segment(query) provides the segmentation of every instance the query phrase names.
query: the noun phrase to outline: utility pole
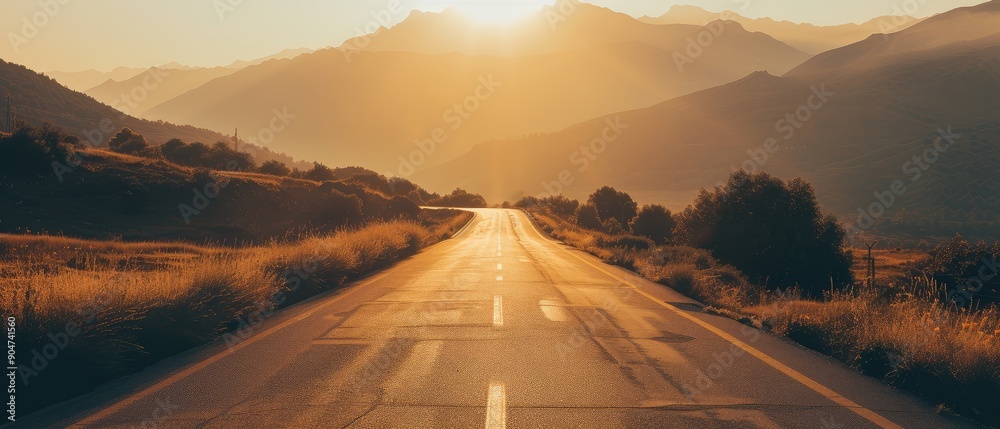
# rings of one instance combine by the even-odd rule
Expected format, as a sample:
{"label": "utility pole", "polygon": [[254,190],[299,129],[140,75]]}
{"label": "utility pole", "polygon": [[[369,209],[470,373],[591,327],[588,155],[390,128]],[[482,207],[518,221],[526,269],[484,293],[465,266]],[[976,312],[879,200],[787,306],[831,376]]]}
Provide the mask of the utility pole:
{"label": "utility pole", "polygon": [[875,241],[871,243],[864,242],[868,249],[868,253],[866,259],[866,274],[867,278],[866,281],[869,288],[871,288],[875,283],[876,270],[875,269],[875,259],[872,254],[873,248],[879,241]]}
{"label": "utility pole", "polygon": [[238,128],[235,129],[234,140],[234,151],[238,152],[239,151],[238,144],[239,146]]}

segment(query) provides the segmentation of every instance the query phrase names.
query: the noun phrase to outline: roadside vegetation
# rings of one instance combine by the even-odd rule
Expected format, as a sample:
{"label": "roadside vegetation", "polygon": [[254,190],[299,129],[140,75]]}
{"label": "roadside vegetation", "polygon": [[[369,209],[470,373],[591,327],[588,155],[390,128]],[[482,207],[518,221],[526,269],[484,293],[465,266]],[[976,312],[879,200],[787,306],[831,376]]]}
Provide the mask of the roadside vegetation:
{"label": "roadside vegetation", "polygon": [[72,397],[191,348],[244,332],[277,310],[340,287],[451,236],[473,218],[471,213],[447,209],[426,211],[419,207],[438,197],[405,180],[392,180],[357,167],[330,169],[319,164],[304,173],[291,169],[286,177],[260,173],[251,158],[222,143],[211,146],[175,142],[155,147],[147,146],[142,136],[124,129],[111,139],[108,150],[86,147],[54,126],[32,127],[22,124],[14,133],[0,136],[0,315],[16,318],[19,375],[18,408],[24,414]]}
{"label": "roadside vegetation", "polygon": [[484,197],[478,194],[470,193],[460,188],[456,188],[452,193],[438,197],[434,197],[428,200],[429,205],[440,207],[467,208],[482,208],[489,207]]}
{"label": "roadside vegetation", "polygon": [[0,313],[17,319],[20,379],[25,386],[19,396],[26,412],[84,393],[104,382],[126,375],[179,352],[216,340],[228,332],[254,325],[276,310],[339,287],[412,254],[451,235],[471,219],[472,213],[442,210],[426,210],[417,220],[380,222],[338,232],[302,238],[294,242],[239,248],[151,242],[90,241],[50,236],[0,235]]}
{"label": "roadside vegetation", "polygon": [[545,198],[526,197],[513,205],[527,210],[540,227],[556,238],[702,302],[708,311],[723,314],[836,358],[866,374],[921,395],[939,404],[939,412],[958,413],[992,425],[1000,424],[1000,414],[994,405],[1000,400],[1000,311],[995,304],[1000,244],[970,243],[959,237],[923,255],[897,248],[895,253],[881,252],[881,256],[900,255],[878,265],[887,270],[872,283],[865,280],[863,252],[849,247],[844,229],[832,218],[821,213],[810,185],[798,179],[785,182],[764,174],[735,173],[726,185],[700,194],[693,204],[676,215],[659,206],[638,207],[625,193],[603,187],[583,203],[560,196]]}
{"label": "roadside vegetation", "polygon": [[198,243],[213,242],[260,244],[275,239],[293,238],[302,233],[321,234],[378,221],[402,218],[413,219],[420,207],[439,197],[404,179],[390,179],[369,170],[353,167],[332,169],[317,163],[309,170],[280,177],[259,172],[251,157],[223,143],[210,146],[173,141],[161,146],[146,146],[143,137],[125,129],[113,136],[108,145],[122,152],[138,152],[140,156],[81,145],[78,139],[53,126],[31,127],[21,123],[12,135],[0,138],[0,233],[40,233],[98,239],[117,237],[127,241],[181,240]]}

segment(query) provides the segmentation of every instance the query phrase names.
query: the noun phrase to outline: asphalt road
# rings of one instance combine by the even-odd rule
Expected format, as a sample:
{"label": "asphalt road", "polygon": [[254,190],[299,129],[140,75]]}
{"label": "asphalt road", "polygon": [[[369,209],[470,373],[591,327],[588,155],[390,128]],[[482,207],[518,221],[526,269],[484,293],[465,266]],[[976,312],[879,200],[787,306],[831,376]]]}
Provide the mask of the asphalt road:
{"label": "asphalt road", "polygon": [[936,415],[931,405],[858,374],[831,359],[721,317],[709,315],[681,295],[542,236],[523,213],[506,210],[478,210],[476,219],[453,239],[437,245],[369,279],[282,312],[255,327],[243,342],[217,343],[170,360],[76,400],[61,404],[20,420],[20,427],[195,428],[347,427],[464,428],[542,427],[813,428],[895,427],[918,428],[975,427],[958,419]]}

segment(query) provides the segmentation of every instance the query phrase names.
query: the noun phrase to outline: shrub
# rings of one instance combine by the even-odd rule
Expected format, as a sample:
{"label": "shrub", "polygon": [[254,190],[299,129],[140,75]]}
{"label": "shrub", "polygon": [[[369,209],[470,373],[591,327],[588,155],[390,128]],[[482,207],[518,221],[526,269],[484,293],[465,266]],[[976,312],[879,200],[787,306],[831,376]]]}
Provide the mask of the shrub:
{"label": "shrub", "polygon": [[181,142],[181,146],[175,146],[168,152],[162,149],[166,158],[172,162],[182,165],[194,167],[202,166],[202,160],[206,154],[210,151],[209,147],[203,143],[199,142],[188,144]]}
{"label": "shrub", "polygon": [[546,206],[555,214],[564,217],[573,216],[581,204],[576,200],[572,200],[562,195],[543,198],[539,201],[542,205]]}
{"label": "shrub", "polygon": [[675,290],[687,296],[699,296],[695,293],[697,282],[696,274],[697,270],[693,266],[685,264],[683,265],[673,265],[667,268],[663,276],[658,282]]}
{"label": "shrub", "polygon": [[598,214],[596,207],[590,204],[586,204],[579,207],[576,214],[576,223],[582,227],[593,230],[600,230],[602,227],[602,223]]}
{"label": "shrub", "polygon": [[753,282],[776,288],[798,285],[810,296],[818,297],[832,285],[843,286],[852,281],[850,252],[845,248],[846,233],[833,217],[821,215],[812,186],[798,178],[787,183],[763,173],[752,174],[740,171],[733,174],[726,185],[711,192],[703,190],[694,203],[678,216],[678,231],[686,244],[710,250],[715,258],[732,265],[748,275]]}
{"label": "shrub", "polygon": [[252,171],[256,169],[256,164],[251,155],[247,153],[237,151],[228,143],[221,141],[214,144],[203,156],[200,163],[201,166],[218,170],[237,171]]}
{"label": "shrub", "polygon": [[998,272],[1000,266],[997,262],[1000,257],[1000,242],[989,245],[984,242],[971,244],[960,235],[956,235],[953,239],[934,248],[930,253],[930,258],[917,266],[919,270],[947,288],[949,301],[962,307],[974,303],[975,296],[984,292],[988,295],[995,295],[1000,289],[1000,281],[998,281]]}
{"label": "shrub", "polygon": [[[256,163],[250,154],[237,151],[227,143],[220,141],[211,146],[198,142],[188,144],[178,139],[173,139],[158,147],[159,153],[168,160],[174,163],[190,167],[203,167],[217,170],[238,171],[252,171],[256,169]],[[141,155],[151,157],[145,154]]]}
{"label": "shrub", "polygon": [[68,153],[67,146],[70,139],[56,127],[47,123],[39,128],[34,127],[20,122],[10,137],[0,138],[0,175],[18,176],[25,175],[53,174],[52,161],[65,162]]}
{"label": "shrub", "polygon": [[386,211],[390,219],[400,218],[409,220],[413,220],[417,219],[420,213],[420,207],[412,201],[402,196],[393,196],[389,202]]}
{"label": "shrub", "polygon": [[676,223],[673,218],[671,212],[661,205],[645,205],[639,212],[632,224],[632,232],[637,235],[648,237],[658,244],[662,245],[671,241],[673,237],[673,231],[676,226]]}
{"label": "shrub", "polygon": [[319,163],[314,163],[313,168],[301,174],[303,179],[318,181],[331,181],[336,179],[336,176],[331,168]]}
{"label": "shrub", "polygon": [[527,209],[535,207],[540,205],[540,201],[537,197],[526,195],[520,199],[512,205],[516,208],[523,209]]}
{"label": "shrub", "polygon": [[624,233],[624,229],[617,219],[611,218],[606,218],[601,224],[601,230],[607,234],[614,235],[618,235]]}
{"label": "shrub", "polygon": [[259,168],[258,172],[265,174],[282,177],[289,176],[291,171],[285,164],[279,161],[274,160],[265,161]]}
{"label": "shrub", "polygon": [[483,196],[476,194],[470,193],[460,188],[456,188],[451,194],[432,199],[428,204],[433,206],[444,207],[467,208],[484,208],[488,206],[487,202]]}
{"label": "shrub", "polygon": [[602,235],[595,238],[595,242],[598,246],[606,248],[622,248],[638,250],[646,250],[654,247],[654,243],[649,240],[648,238],[629,235],[620,234],[618,235],[610,235],[612,236]]}
{"label": "shrub", "polygon": [[637,205],[627,193],[619,191],[611,187],[606,186],[599,189],[589,196],[587,203],[595,207],[601,220],[616,219],[622,228],[627,228],[630,222],[637,214]]}
{"label": "shrub", "polygon": [[144,136],[135,132],[128,128],[121,128],[108,142],[109,149],[115,152],[134,155],[138,154],[148,148],[149,146]]}

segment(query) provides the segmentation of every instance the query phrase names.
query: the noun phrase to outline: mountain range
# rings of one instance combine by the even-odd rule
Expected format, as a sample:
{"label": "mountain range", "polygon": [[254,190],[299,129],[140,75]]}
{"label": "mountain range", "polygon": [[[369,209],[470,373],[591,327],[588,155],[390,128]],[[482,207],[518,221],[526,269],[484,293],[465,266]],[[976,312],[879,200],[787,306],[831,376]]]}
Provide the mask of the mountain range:
{"label": "mountain range", "polygon": [[[212,81],[149,110],[145,116],[224,131],[240,124],[266,124],[275,108],[286,109],[298,117],[271,143],[273,148],[296,156],[336,164],[361,164],[380,171],[401,173],[447,161],[483,141],[554,131],[595,116],[652,105],[668,99],[733,81],[757,69],[786,73],[810,56],[764,34],[747,32],[738,23],[718,21],[705,26],[645,24],[623,14],[595,6],[581,5],[578,11],[553,28],[542,11],[511,30],[474,27],[458,12],[414,13],[402,23],[369,36],[366,43],[351,39],[339,47],[247,68]],[[421,162],[405,162],[437,129],[448,135]],[[498,83],[487,96],[479,88],[484,80]]]}
{"label": "mountain range", "polygon": [[820,26],[807,23],[798,23],[787,21],[779,21],[768,18],[747,18],[734,11],[728,10],[717,13],[710,12],[697,6],[685,5],[675,5],[662,15],[657,17],[641,17],[640,21],[655,24],[686,24],[701,25],[720,19],[731,20],[740,24],[749,31],[765,33],[794,47],[810,54],[817,54],[863,40],[873,34],[885,34],[899,32],[923,20],[907,15],[881,16],[859,24],[851,23],[828,26]]}
{"label": "mountain range", "polygon": [[[570,12],[550,7],[509,27],[475,24],[453,9],[439,13],[415,12],[395,26],[316,52],[289,50],[270,59],[202,70],[175,65],[143,70],[116,69],[121,77],[89,89],[92,96],[134,114],[170,122],[138,120],[7,63],[1,72],[14,94],[40,91],[21,111],[28,120],[52,119],[72,129],[90,126],[104,117],[119,117],[155,142],[176,136],[191,141],[215,141],[232,128],[273,150],[333,165],[361,165],[387,174],[410,178],[433,191],[446,192],[458,186],[499,201],[559,192],[580,199],[606,183],[627,191],[642,202],[660,202],[679,210],[701,190],[722,183],[734,169],[762,170],[787,178],[801,176],[814,184],[822,205],[850,221],[946,225],[945,230],[996,228],[1000,163],[997,142],[1000,137],[1000,0],[926,18],[882,17],[865,23],[826,27],[743,17],[736,13],[713,14],[695,7],[675,7],[661,17],[639,19],[585,3]],[[165,72],[171,77],[134,107],[116,104],[122,94],[143,84],[148,75]]]}
{"label": "mountain range", "polygon": [[[69,88],[81,92],[87,92],[91,89],[101,85],[110,84],[127,80],[154,69],[187,71],[201,69],[200,67],[192,67],[174,62],[170,62],[159,66],[147,68],[141,67],[119,67],[107,72],[91,69],[73,72],[57,71],[51,71],[44,73]],[[272,55],[248,61],[238,60],[226,66],[220,66],[228,69],[237,70],[273,59],[293,58],[304,53],[312,52],[312,49],[301,48],[297,49],[287,49]]]}
{"label": "mountain range", "polygon": [[[739,81],[673,99],[651,107],[596,118],[547,135],[480,145],[466,155],[441,166],[417,173],[413,179],[432,189],[459,186],[485,193],[489,199],[498,200],[562,192],[572,197],[584,197],[599,185],[610,184],[626,190],[647,202],[660,201],[678,208],[691,201],[699,189],[719,185],[733,169],[763,170],[786,178],[800,176],[813,183],[823,206],[846,218],[879,218],[888,213],[909,213],[913,222],[954,225],[970,218],[996,219],[1000,209],[996,191],[1000,186],[1000,30],[1000,0],[977,6],[955,9],[888,36],[874,35],[862,41],[818,55],[782,76],[758,71]],[[906,192],[886,197],[896,181],[901,182]],[[987,223],[978,227],[995,229],[998,225]],[[607,130],[622,129],[620,136]]]}

